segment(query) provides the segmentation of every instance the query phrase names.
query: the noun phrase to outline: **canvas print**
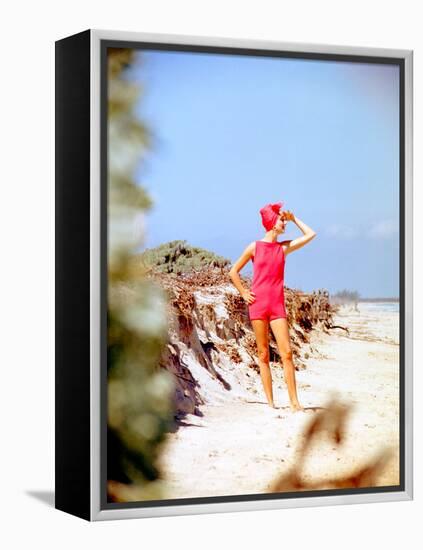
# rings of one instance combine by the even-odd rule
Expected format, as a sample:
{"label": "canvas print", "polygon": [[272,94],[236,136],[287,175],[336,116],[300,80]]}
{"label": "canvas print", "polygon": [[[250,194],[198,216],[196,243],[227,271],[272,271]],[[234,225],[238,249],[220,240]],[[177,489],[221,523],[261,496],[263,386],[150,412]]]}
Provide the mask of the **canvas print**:
{"label": "canvas print", "polygon": [[400,395],[400,66],[394,63],[312,56],[267,55],[138,46],[106,48],[105,73],[107,91],[103,114],[107,167],[104,184],[107,190],[106,373],[104,423],[107,437],[104,488],[108,504],[199,502],[250,496],[257,498],[398,490],[401,482]]}

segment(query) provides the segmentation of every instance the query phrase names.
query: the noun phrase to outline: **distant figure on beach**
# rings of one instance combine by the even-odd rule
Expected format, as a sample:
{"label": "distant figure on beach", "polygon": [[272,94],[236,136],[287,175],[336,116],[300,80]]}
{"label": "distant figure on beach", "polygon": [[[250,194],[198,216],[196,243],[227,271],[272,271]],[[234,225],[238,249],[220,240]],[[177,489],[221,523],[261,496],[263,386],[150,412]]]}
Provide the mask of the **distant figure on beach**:
{"label": "distant figure on beach", "polygon": [[[252,324],[256,339],[261,379],[269,406],[275,408],[273,397],[272,379],[269,361],[269,323],[273,332],[282,361],[292,411],[304,411],[298,400],[296,388],[295,369],[293,362],[285,304],[284,287],[284,277],[285,259],[288,254],[302,247],[315,237],[316,233],[289,211],[282,211],[282,201],[274,204],[268,204],[260,209],[262,223],[266,231],[263,239],[251,242],[231,268],[229,272],[232,281],[248,305],[249,316]],[[285,227],[288,221],[294,222],[303,231],[303,236],[290,240],[279,242],[276,237],[285,232]],[[239,276],[239,272],[251,258],[254,268],[251,290],[245,289]]]}

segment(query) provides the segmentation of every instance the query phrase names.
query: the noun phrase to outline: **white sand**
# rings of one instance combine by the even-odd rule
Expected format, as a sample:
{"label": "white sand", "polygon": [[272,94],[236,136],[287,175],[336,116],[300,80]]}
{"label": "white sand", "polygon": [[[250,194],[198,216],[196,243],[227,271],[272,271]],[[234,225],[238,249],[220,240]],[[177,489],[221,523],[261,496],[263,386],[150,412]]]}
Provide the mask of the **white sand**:
{"label": "white sand", "polygon": [[333,323],[350,327],[350,335],[339,329],[332,330],[330,335],[315,330],[312,335],[310,356],[306,361],[307,369],[296,372],[297,390],[300,402],[307,410],[303,413],[291,413],[282,367],[272,363],[273,388],[276,411],[271,409],[266,403],[259,375],[250,369],[252,378],[249,392],[233,390],[223,391],[220,403],[201,406],[204,417],[189,415],[183,421],[187,424],[169,435],[163,449],[161,463],[168,489],[165,499],[264,493],[268,491],[270,485],[279,474],[285,473],[295,463],[303,429],[320,409],[327,404],[333,391],[344,404],[352,404],[353,408],[347,422],[347,438],[343,445],[338,447],[322,438],[312,446],[302,473],[305,479],[314,481],[345,474],[375,457],[381,446],[395,449],[394,457],[377,480],[377,485],[397,485],[399,480],[399,316],[394,313],[378,313],[364,305],[359,304],[360,313],[343,308],[335,318]]}

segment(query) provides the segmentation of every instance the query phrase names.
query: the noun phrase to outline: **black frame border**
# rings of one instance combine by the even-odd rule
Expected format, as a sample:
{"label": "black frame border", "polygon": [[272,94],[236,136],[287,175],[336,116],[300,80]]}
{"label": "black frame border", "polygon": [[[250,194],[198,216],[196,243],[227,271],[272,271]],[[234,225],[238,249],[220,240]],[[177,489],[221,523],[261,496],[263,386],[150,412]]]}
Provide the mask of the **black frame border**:
{"label": "black frame border", "polygon": [[91,61],[90,56],[91,36],[90,29],[55,42],[55,508],[90,521],[91,491],[90,412],[91,392],[90,367],[90,203],[91,199],[90,178],[91,155],[90,146],[90,89]]}

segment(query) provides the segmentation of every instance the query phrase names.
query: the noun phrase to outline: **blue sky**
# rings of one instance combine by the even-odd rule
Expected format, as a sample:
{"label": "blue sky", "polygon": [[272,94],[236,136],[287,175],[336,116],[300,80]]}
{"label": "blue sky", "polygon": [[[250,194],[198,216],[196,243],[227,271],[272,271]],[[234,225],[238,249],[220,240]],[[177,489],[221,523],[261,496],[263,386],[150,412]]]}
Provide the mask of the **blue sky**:
{"label": "blue sky", "polygon": [[[148,190],[155,204],[146,217],[146,247],[150,248],[166,241],[184,239],[193,245],[203,247],[235,261],[248,243],[264,236],[258,209],[269,202],[284,201],[284,206],[317,232],[317,237],[309,244],[286,258],[285,285],[307,291],[324,288],[332,293],[345,288],[356,290],[363,296],[399,296],[399,69],[392,65],[179,52],[142,51],[128,76],[143,85],[143,93],[137,106],[137,114],[153,132],[154,146],[139,165],[135,179]],[[292,239],[302,234],[291,222],[281,239]],[[242,274],[251,274],[251,262],[243,268]]]}

